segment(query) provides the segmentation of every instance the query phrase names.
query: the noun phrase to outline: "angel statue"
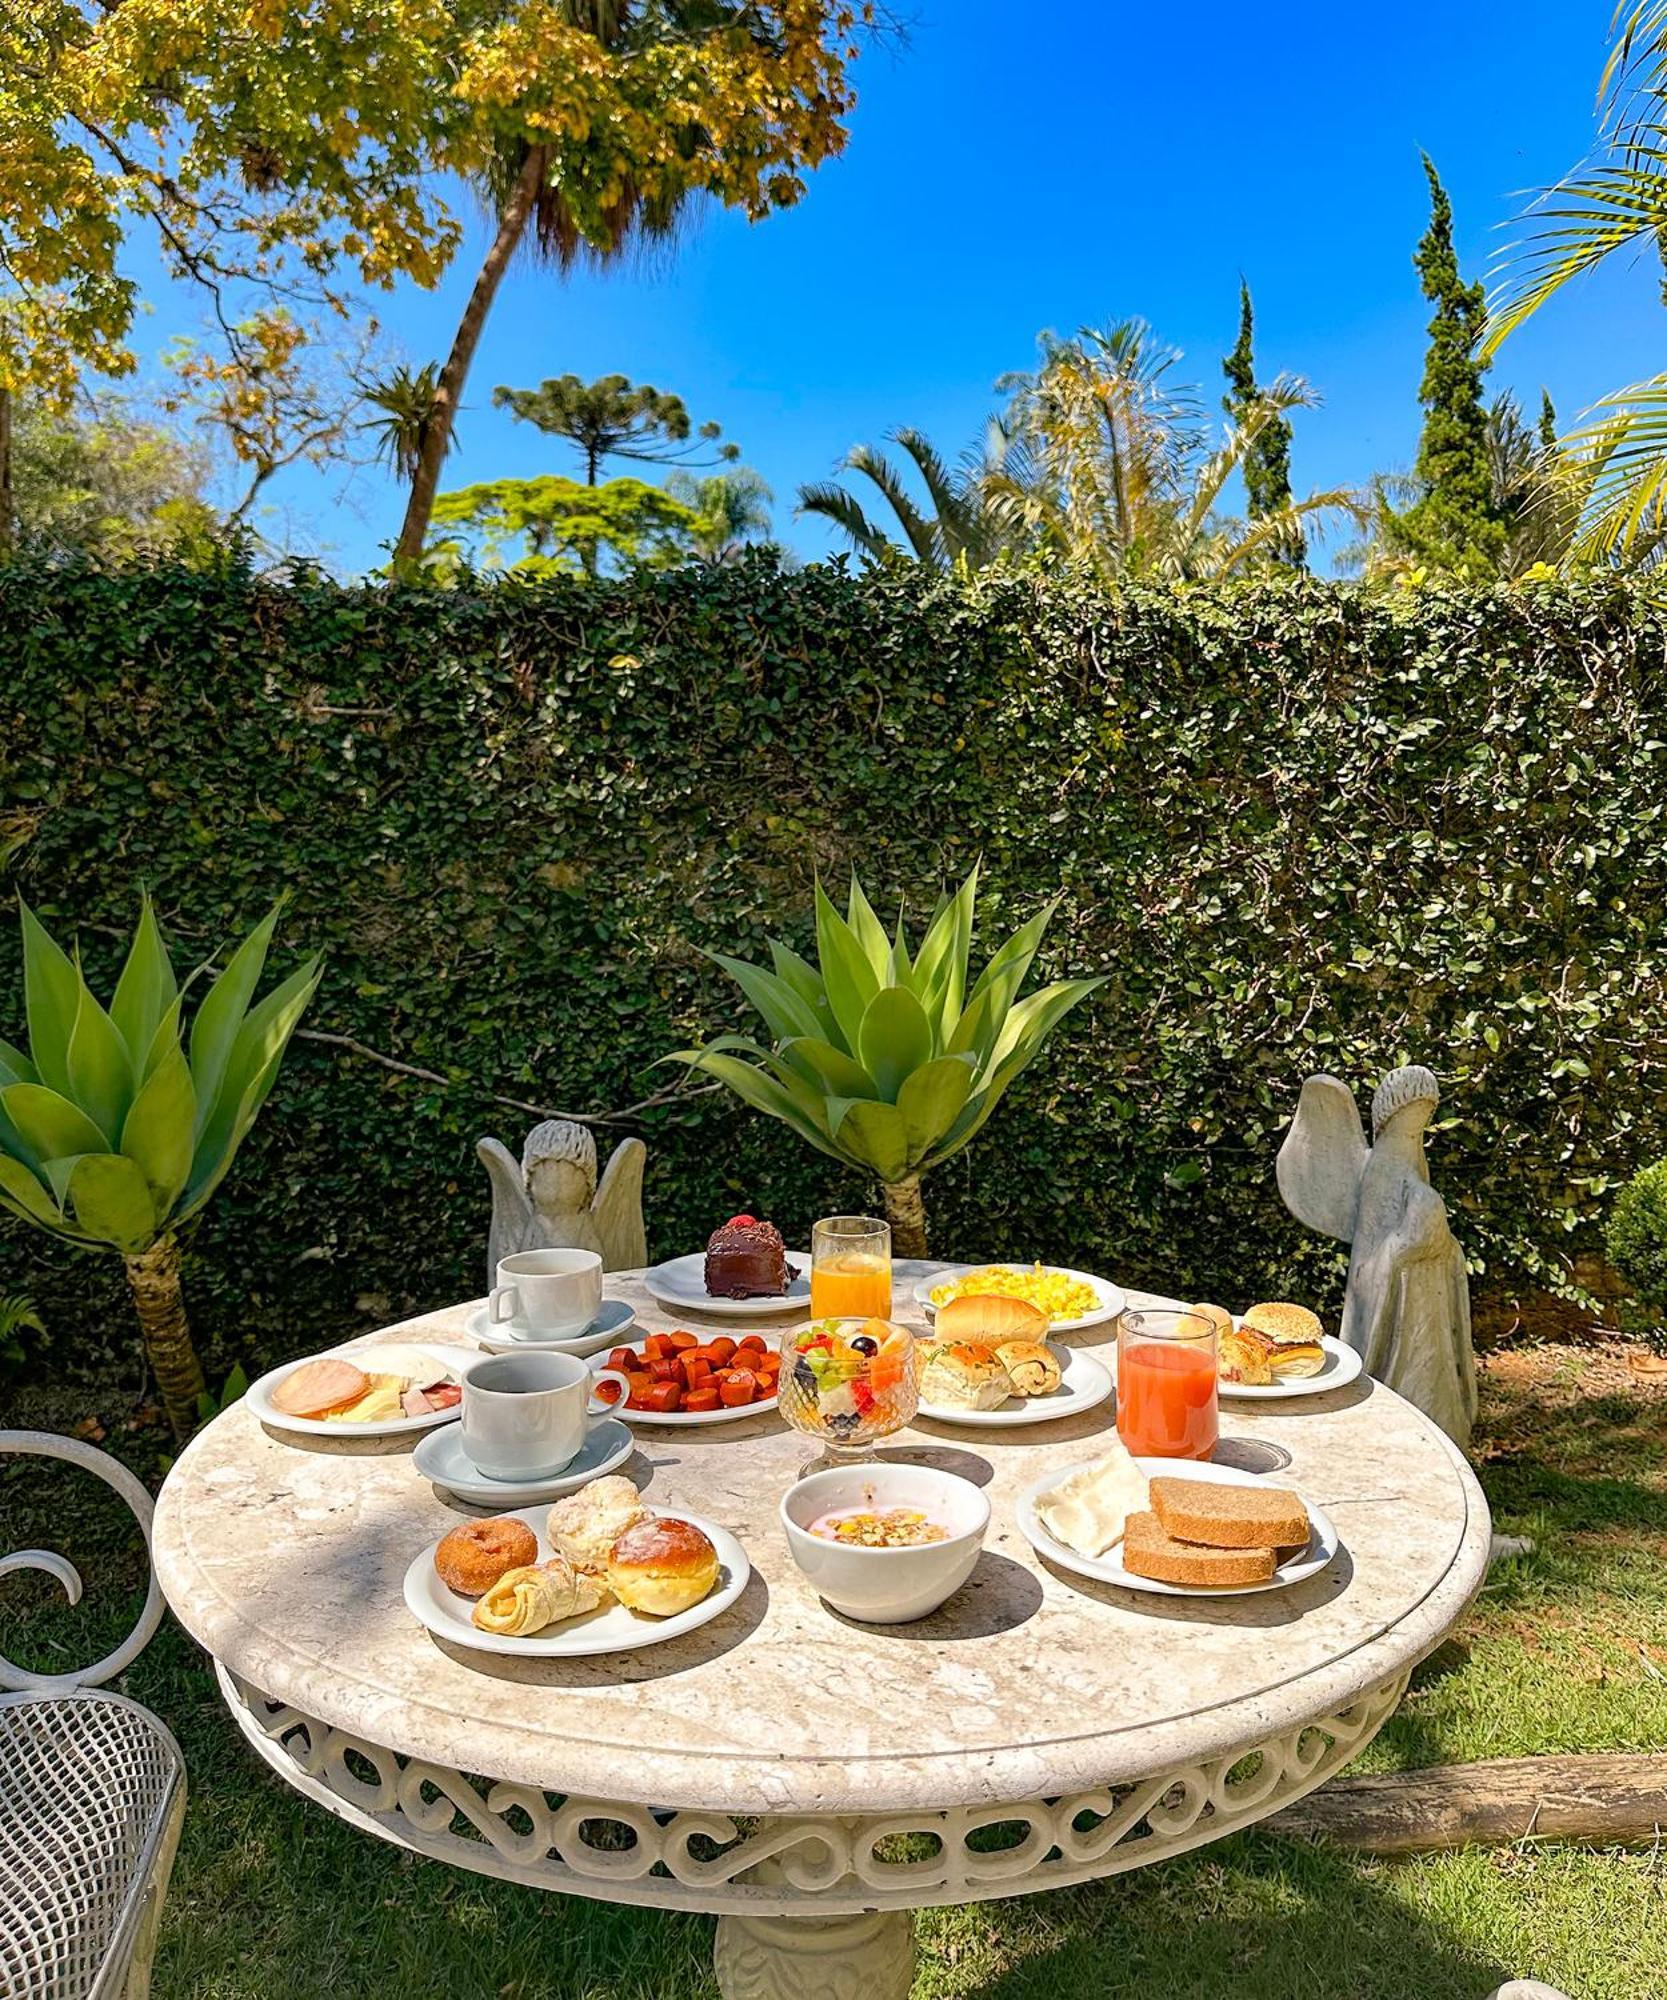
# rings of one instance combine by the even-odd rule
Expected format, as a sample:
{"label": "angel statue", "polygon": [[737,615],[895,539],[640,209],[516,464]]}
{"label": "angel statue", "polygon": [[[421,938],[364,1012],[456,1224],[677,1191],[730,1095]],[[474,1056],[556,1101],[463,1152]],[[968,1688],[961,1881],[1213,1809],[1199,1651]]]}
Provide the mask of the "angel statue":
{"label": "angel statue", "polygon": [[570,1120],[546,1120],[527,1135],[519,1167],[506,1147],[493,1136],[479,1139],[476,1150],[492,1183],[493,1207],[488,1250],[488,1289],[497,1282],[498,1261],[514,1252],[544,1248],[584,1248],[601,1253],[604,1271],[638,1268],[646,1263],[646,1241],[641,1196],[647,1147],[640,1138],[628,1137],[615,1149],[598,1186],[597,1150],[590,1130]]}
{"label": "angel statue", "polygon": [[1449,1227],[1445,1204],[1430,1184],[1424,1149],[1424,1133],[1439,1100],[1437,1079],[1426,1067],[1398,1068],[1383,1080],[1373,1099],[1373,1145],[1367,1148],[1354,1095],[1338,1078],[1322,1074],[1308,1079],[1277,1161],[1278,1186],[1290,1212],[1305,1225],[1352,1245],[1340,1338],[1361,1354],[1367,1372],[1418,1406],[1462,1447],[1475,1421],[1477,1402],[1466,1265]]}

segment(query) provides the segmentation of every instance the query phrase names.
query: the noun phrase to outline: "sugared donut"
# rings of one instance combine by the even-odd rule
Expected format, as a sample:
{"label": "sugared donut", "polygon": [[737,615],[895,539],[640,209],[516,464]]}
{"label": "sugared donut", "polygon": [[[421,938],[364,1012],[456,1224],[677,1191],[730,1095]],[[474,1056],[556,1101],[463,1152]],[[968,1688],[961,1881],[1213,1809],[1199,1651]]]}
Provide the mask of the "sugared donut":
{"label": "sugared donut", "polygon": [[442,1582],[455,1592],[470,1597],[481,1597],[511,1569],[533,1565],[538,1559],[538,1540],[531,1529],[512,1516],[465,1522],[442,1538],[434,1552],[435,1568]]}
{"label": "sugared donut", "polygon": [[673,1615],[701,1601],[718,1581],[719,1563],[715,1546],[702,1530],[686,1520],[665,1516],[648,1518],[631,1526],[613,1543],[606,1579],[619,1600],[631,1609],[661,1617]]}

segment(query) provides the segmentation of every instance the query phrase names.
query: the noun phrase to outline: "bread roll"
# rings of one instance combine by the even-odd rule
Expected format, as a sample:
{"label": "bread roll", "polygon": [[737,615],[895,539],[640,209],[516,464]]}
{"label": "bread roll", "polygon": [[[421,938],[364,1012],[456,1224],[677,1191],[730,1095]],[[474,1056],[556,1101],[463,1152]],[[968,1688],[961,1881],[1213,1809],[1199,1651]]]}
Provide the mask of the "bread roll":
{"label": "bread roll", "polygon": [[1316,1376],[1326,1364],[1326,1350],[1318,1340],[1273,1343],[1268,1362],[1276,1378],[1296,1377],[1301,1378]]}
{"label": "bread roll", "polygon": [[607,1568],[607,1583],[620,1602],[637,1611],[660,1617],[671,1616],[700,1602],[718,1581],[719,1563],[715,1547],[703,1531],[690,1522],[665,1515],[642,1520],[626,1530],[613,1545]]}
{"label": "bread roll", "polygon": [[1059,1387],[1062,1372],[1057,1358],[1044,1342],[1029,1340],[1015,1340],[1002,1343],[994,1349],[995,1357],[1007,1371],[1013,1392],[1025,1398],[1049,1394]]}
{"label": "bread roll", "polygon": [[1218,1305],[1203,1303],[1196,1303],[1186,1307],[1187,1312],[1207,1318],[1215,1325],[1219,1337],[1224,1338],[1234,1330],[1232,1315],[1228,1310]]}
{"label": "bread roll", "polygon": [[988,1347],[966,1343],[934,1344],[927,1353],[920,1375],[920,1401],[955,1410],[977,1411],[998,1408],[1014,1392],[1007,1370]]}
{"label": "bread roll", "polygon": [[1243,1324],[1265,1333],[1279,1344],[1317,1342],[1322,1338],[1323,1327],[1319,1317],[1310,1310],[1299,1305],[1281,1302],[1262,1302],[1251,1306],[1243,1316]]}
{"label": "bread roll", "polygon": [[591,1482],[552,1505],[546,1518],[546,1532],[553,1547],[576,1567],[594,1574],[605,1574],[614,1543],[628,1528],[649,1517],[636,1485],[624,1475],[610,1475]]}
{"label": "bread roll", "polygon": [[1039,1307],[1016,1297],[977,1294],[955,1298],[937,1310],[934,1335],[941,1341],[980,1343],[989,1346],[1012,1340],[1044,1341],[1051,1324],[1050,1316]]}

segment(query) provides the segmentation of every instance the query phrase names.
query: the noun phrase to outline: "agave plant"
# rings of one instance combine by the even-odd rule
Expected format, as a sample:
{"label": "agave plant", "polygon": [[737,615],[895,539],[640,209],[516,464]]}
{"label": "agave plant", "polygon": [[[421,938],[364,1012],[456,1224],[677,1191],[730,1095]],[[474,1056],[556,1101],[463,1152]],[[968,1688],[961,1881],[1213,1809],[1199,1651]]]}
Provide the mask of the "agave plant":
{"label": "agave plant", "polygon": [[122,1256],[150,1365],[177,1436],[190,1432],[205,1385],[183,1307],[177,1232],[211,1199],[272,1087],[289,1038],[317,984],[321,961],[315,955],[258,1002],[253,1002],[278,914],[277,908],[239,945],[197,1006],[187,1046],[182,1031],[183,998],[148,897],[108,1010],[94,997],[80,969],[20,900],[28,1053],[0,1040],[0,1204],[54,1235],[89,1249],[112,1249]]}
{"label": "agave plant", "polygon": [[969,1143],[1066,1013],[1103,982],[1094,978],[1063,981],[1018,998],[1057,902],[1051,902],[1001,946],[969,989],[969,962],[978,874],[976,866],[954,895],[941,899],[917,953],[910,953],[902,915],[889,935],[853,873],[847,913],[843,918],[817,883],[815,913],[819,968],[779,942],[771,941],[772,970],[714,953],[764,1020],[773,1045],[731,1033],[670,1057],[725,1084],[752,1107],[782,1120],[822,1153],[875,1176],[882,1184],[896,1252],[909,1257],[927,1253],[920,1177]]}

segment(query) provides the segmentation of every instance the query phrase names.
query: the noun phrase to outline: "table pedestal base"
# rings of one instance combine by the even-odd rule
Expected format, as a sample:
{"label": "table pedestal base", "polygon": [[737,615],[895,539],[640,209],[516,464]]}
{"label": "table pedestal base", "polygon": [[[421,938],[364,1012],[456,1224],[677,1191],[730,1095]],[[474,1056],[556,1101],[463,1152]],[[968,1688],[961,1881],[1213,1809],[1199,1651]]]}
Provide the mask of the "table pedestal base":
{"label": "table pedestal base", "polygon": [[907,2000],[914,1973],[913,1919],[907,1912],[878,1912],[838,1918],[722,1916],[718,1921],[715,1951],[716,1975],[723,2000]]}

